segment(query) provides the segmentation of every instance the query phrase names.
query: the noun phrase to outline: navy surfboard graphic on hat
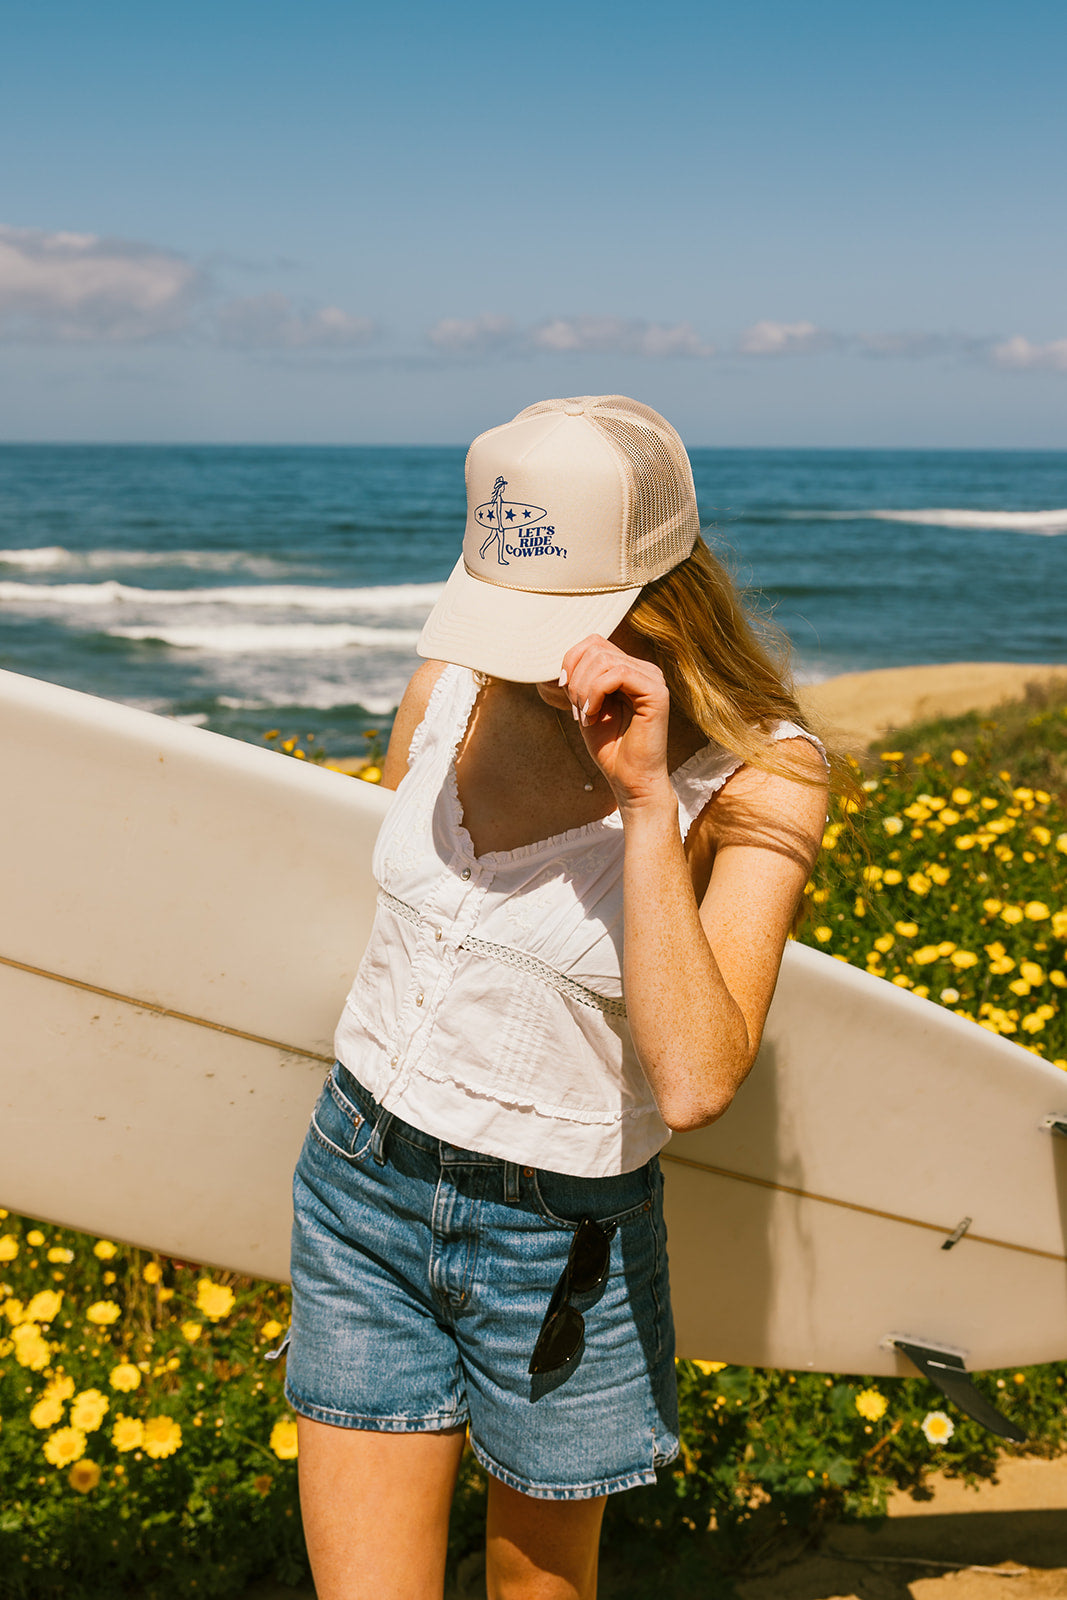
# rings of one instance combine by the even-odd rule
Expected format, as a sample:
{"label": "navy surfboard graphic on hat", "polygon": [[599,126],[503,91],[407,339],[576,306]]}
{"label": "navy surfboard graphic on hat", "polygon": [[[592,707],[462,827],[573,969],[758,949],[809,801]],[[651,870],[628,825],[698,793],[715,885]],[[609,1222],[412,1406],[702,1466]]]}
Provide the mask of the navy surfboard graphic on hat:
{"label": "navy surfboard graphic on hat", "polygon": [[496,544],[498,564],[506,566],[510,564],[504,556],[505,540],[509,530],[538,525],[547,517],[547,509],[531,504],[509,501],[503,498],[507,483],[503,476],[498,476],[493,487],[492,498],[476,507],[475,515],[479,525],[488,529],[488,536],[481,546],[479,554],[484,560],[491,545]]}

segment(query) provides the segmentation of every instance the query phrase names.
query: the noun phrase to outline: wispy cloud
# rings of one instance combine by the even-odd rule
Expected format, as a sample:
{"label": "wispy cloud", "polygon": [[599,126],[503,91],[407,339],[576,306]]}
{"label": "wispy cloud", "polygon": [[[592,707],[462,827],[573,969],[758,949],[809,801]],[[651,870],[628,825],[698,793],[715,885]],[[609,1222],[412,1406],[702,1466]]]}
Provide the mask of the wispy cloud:
{"label": "wispy cloud", "polygon": [[997,366],[1019,370],[1047,370],[1067,372],[1067,337],[1044,343],[1034,343],[1022,336],[1015,336],[993,346],[990,354],[993,361]]}
{"label": "wispy cloud", "polygon": [[207,286],[204,274],[184,257],[152,245],[92,235],[0,226],[0,334],[6,337],[37,340],[130,342],[176,333],[187,325],[193,306]]}
{"label": "wispy cloud", "polygon": [[428,333],[428,340],[436,348],[444,352],[471,354],[480,354],[499,349],[513,342],[516,336],[516,327],[511,318],[491,313],[484,313],[471,318],[446,318],[439,321]]}
{"label": "wispy cloud", "polygon": [[842,342],[840,336],[820,328],[809,320],[790,323],[771,320],[761,320],[747,328],[738,339],[737,348],[740,354],[751,356],[781,356],[813,353],[837,347]]}
{"label": "wispy cloud", "polygon": [[553,318],[535,327],[529,334],[529,344],[534,349],[558,353],[577,352],[635,355],[651,358],[695,357],[708,358],[714,354],[714,347],[702,340],[690,322],[668,325],[646,321],[608,317],[581,316]]}
{"label": "wispy cloud", "polygon": [[277,292],[267,292],[259,295],[232,300],[219,308],[216,321],[219,341],[224,345],[248,349],[347,349],[368,344],[376,337],[378,330],[372,319],[352,315],[335,306],[304,310],[298,309],[288,295]]}

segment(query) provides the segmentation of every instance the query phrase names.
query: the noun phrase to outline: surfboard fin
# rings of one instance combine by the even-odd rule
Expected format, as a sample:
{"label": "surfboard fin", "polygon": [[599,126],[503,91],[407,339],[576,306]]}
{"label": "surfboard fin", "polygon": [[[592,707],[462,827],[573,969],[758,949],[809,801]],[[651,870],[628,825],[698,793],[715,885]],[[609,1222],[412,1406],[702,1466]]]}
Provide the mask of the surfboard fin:
{"label": "surfboard fin", "polygon": [[975,1387],[960,1355],[946,1349],[920,1344],[891,1334],[885,1343],[901,1351],[926,1378],[962,1411],[994,1434],[1016,1443],[1026,1443],[1027,1436],[1018,1425],[1001,1414]]}

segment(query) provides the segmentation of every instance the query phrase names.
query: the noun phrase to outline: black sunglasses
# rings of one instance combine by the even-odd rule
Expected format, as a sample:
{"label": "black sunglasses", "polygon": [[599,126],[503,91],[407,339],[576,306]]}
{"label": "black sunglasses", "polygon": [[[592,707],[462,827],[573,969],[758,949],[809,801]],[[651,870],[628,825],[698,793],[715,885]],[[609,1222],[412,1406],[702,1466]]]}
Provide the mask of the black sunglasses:
{"label": "black sunglasses", "polygon": [[607,1277],[611,1240],[616,1226],[605,1227],[590,1218],[583,1218],[576,1228],[563,1272],[552,1294],[527,1370],[532,1375],[553,1371],[565,1365],[580,1348],[584,1334],[584,1317],[569,1302],[573,1293],[587,1293],[599,1287]]}

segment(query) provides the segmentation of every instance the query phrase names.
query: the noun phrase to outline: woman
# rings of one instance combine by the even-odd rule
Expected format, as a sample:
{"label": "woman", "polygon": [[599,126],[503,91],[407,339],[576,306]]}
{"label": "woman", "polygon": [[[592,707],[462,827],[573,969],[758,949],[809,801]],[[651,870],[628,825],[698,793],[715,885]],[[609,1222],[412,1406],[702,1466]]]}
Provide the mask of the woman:
{"label": "woman", "polygon": [[[424,656],[397,714],[382,781],[399,791],[374,851],[380,902],[374,930],[336,1035],[337,1063],[318,1104],[295,1178],[294,1301],[287,1393],[298,1414],[304,1522],[319,1600],[428,1600],[442,1591],[449,1507],[465,1435],[488,1473],[487,1585],[491,1600],[588,1600],[595,1595],[599,1528],[607,1494],[646,1482],[677,1453],[677,1413],[658,1151],[673,1130],[695,1128],[721,1117],[756,1056],[783,949],[819,846],[826,811],[827,767],[780,675],[753,636],[727,577],[701,542],[690,465],[676,433],[657,413],[619,396],[539,403],[475,441],[467,459],[468,519],[463,554],[419,641]],[[510,558],[506,571],[483,543],[489,509]]]}

